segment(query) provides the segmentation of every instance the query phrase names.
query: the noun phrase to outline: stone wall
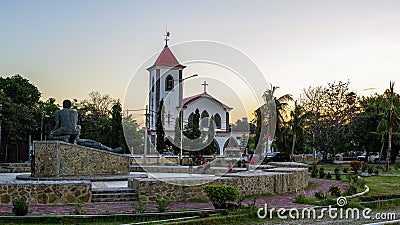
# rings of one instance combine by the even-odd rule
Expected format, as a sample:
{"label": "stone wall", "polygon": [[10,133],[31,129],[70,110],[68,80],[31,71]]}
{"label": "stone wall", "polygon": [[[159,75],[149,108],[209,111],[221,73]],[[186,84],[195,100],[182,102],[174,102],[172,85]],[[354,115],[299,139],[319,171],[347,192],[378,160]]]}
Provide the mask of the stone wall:
{"label": "stone wall", "polygon": [[293,168],[289,171],[281,172],[245,172],[230,174],[217,178],[200,178],[195,176],[188,178],[166,178],[162,179],[154,178],[133,178],[128,180],[128,186],[136,189],[141,200],[153,201],[157,198],[167,198],[176,201],[181,201],[193,199],[205,199],[207,198],[202,189],[203,184],[215,184],[228,185],[236,187],[241,195],[262,194],[288,193],[306,188],[308,184],[307,179],[307,169]]}
{"label": "stone wall", "polygon": [[129,156],[118,154],[112,152],[95,149],[58,141],[48,141],[34,142],[35,160],[35,177],[47,177],[78,176],[107,175],[129,175]]}
{"label": "stone wall", "polygon": [[31,204],[59,204],[74,203],[78,199],[86,203],[90,203],[92,194],[92,187],[90,181],[28,181],[12,181],[8,182],[0,182],[0,203],[12,203],[13,200],[20,197],[24,197]]}
{"label": "stone wall", "polygon": [[[133,172],[139,172],[158,173],[189,173],[189,167],[187,166],[153,166],[142,165],[138,166],[131,166],[130,171]],[[193,169],[193,173],[202,174],[223,174],[228,172],[228,168],[215,167],[211,167],[204,170],[201,166],[194,166]]]}

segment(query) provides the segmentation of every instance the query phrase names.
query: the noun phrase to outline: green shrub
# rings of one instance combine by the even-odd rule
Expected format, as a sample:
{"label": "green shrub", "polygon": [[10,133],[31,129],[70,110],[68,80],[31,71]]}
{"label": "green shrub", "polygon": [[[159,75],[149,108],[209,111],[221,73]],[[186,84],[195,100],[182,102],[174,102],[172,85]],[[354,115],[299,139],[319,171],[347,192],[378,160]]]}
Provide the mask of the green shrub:
{"label": "green shrub", "polygon": [[345,194],[346,196],[350,196],[353,195],[357,193],[357,186],[354,184],[348,184],[345,189],[344,195]]}
{"label": "green shrub", "polygon": [[336,171],[335,169],[335,180],[340,181],[341,179],[341,174],[339,170]]}
{"label": "green shrub", "polygon": [[307,200],[304,194],[300,194],[296,196],[294,201],[293,202],[302,204],[306,204],[307,202]]}
{"label": "green shrub", "polygon": [[326,199],[326,194],[321,191],[317,192],[313,195],[317,198],[317,199],[322,200]]}
{"label": "green shrub", "polygon": [[135,211],[133,212],[138,213],[143,213],[147,211],[147,206],[146,208],[147,201],[139,200],[136,201],[132,203],[131,204],[131,205],[134,209]]}
{"label": "green shrub", "polygon": [[360,188],[364,188],[366,184],[366,181],[363,179],[357,179],[355,183],[356,183],[356,185]]}
{"label": "green shrub", "polygon": [[238,196],[238,192],[236,188],[232,186],[222,185],[214,184],[216,185],[205,185],[203,186],[203,190],[211,201],[213,205],[216,209],[226,209],[227,207],[227,202],[230,201],[234,201]]}
{"label": "green shrub", "polygon": [[339,187],[337,186],[331,186],[329,190],[330,194],[335,197],[339,197],[341,196],[341,192]]}
{"label": "green shrub", "polygon": [[12,211],[16,216],[25,216],[28,212],[29,208],[29,204],[26,200],[25,198],[18,198],[12,201],[13,206]]}
{"label": "green shrub", "polygon": [[376,166],[374,170],[374,172],[377,176],[379,173],[380,167],[378,166]]}
{"label": "green shrub", "polygon": [[317,167],[315,165],[312,167],[311,174],[312,179],[313,178],[317,178],[318,172]]}
{"label": "green shrub", "polygon": [[167,208],[172,202],[172,201],[166,198],[164,199],[157,199],[159,198],[156,199],[157,205],[157,211],[160,212],[165,212]]}
{"label": "green shrub", "polygon": [[346,167],[343,168],[343,173],[348,173],[348,168]]}
{"label": "green shrub", "polygon": [[363,167],[363,163],[361,161],[357,160],[354,160],[350,162],[350,166],[352,169],[354,173],[358,173],[359,169]]}
{"label": "green shrub", "polygon": [[324,171],[324,169],[322,166],[319,170],[319,178],[323,179],[324,177],[325,179],[325,175],[326,175]]}
{"label": "green shrub", "polygon": [[372,167],[369,167],[367,171],[370,175],[371,174],[374,172]]}
{"label": "green shrub", "polygon": [[329,171],[326,175],[326,179],[332,179],[332,175]]}
{"label": "green shrub", "polygon": [[335,175],[336,173],[340,173],[340,171],[339,167],[336,167],[334,170]]}
{"label": "green shrub", "polygon": [[363,167],[362,165],[361,172],[366,172],[368,168],[368,165],[364,165]]}
{"label": "green shrub", "polygon": [[76,215],[81,215],[86,214],[86,212],[83,208],[83,205],[81,200],[80,199],[76,199],[75,202],[74,209],[71,214]]}
{"label": "green shrub", "polygon": [[351,175],[351,180],[353,183],[357,183],[358,178],[359,180],[358,175],[353,175],[352,177]]}

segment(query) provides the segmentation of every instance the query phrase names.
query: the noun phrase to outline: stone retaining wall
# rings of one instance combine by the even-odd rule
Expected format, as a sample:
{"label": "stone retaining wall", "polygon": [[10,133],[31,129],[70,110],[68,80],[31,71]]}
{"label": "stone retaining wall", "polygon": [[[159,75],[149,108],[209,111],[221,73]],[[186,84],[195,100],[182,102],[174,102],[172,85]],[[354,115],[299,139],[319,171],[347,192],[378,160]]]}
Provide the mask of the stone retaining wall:
{"label": "stone retaining wall", "polygon": [[40,177],[46,177],[79,176],[102,175],[129,175],[129,156],[118,154],[112,152],[95,149],[58,141],[48,141],[34,142],[35,160],[35,176]]}
{"label": "stone retaining wall", "polygon": [[270,194],[292,192],[306,188],[308,184],[307,179],[307,169],[295,168],[290,171],[280,172],[245,172],[230,174],[217,178],[199,178],[194,176],[189,178],[167,178],[163,179],[151,178],[134,178],[128,180],[128,186],[136,189],[141,200],[154,201],[157,199],[167,198],[176,201],[181,201],[195,199],[208,199],[202,189],[203,184],[215,184],[228,185],[236,187],[241,195],[262,194],[272,193]]}
{"label": "stone retaining wall", "polygon": [[8,182],[0,182],[0,203],[12,203],[13,200],[17,198],[24,197],[31,204],[59,204],[74,203],[78,199],[85,203],[90,203],[92,194],[92,187],[90,181],[28,181],[30,182],[22,181],[12,181]]}
{"label": "stone retaining wall", "polygon": [[[143,165],[139,166],[131,166],[130,171],[133,172],[140,172],[159,173],[189,173],[189,167],[187,166],[146,166]],[[193,169],[193,173],[202,174],[223,174],[228,172],[228,168],[214,167],[208,168],[204,170],[201,166],[194,166]]]}

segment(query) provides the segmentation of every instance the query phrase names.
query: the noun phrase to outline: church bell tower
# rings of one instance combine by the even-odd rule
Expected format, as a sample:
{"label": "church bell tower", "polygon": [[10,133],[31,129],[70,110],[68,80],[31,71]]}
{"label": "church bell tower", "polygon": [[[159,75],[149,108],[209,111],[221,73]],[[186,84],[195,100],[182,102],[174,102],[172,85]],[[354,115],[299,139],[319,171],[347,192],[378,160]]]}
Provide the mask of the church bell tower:
{"label": "church bell tower", "polygon": [[182,74],[185,66],[181,65],[176,58],[168,46],[170,32],[166,32],[165,37],[165,46],[152,66],[147,69],[149,72],[149,115],[147,123],[148,130],[150,131],[151,137],[155,135],[157,115],[160,105],[160,101],[164,100],[164,130],[169,131],[174,130],[175,124],[175,119],[177,118],[179,109],[182,104],[183,91]]}

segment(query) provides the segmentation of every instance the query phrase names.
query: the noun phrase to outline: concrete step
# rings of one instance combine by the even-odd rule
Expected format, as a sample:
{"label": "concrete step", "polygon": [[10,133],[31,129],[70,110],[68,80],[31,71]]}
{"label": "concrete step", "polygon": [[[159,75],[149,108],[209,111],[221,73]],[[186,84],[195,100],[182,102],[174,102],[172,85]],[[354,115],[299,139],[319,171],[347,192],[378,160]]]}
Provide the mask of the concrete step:
{"label": "concrete step", "polygon": [[130,193],[135,192],[136,194],[136,190],[131,188],[125,187],[118,187],[114,188],[94,188],[92,191],[92,193],[100,194],[105,193]]}
{"label": "concrete step", "polygon": [[138,200],[138,198],[136,197],[132,197],[130,198],[92,198],[92,202],[132,202]]}
{"label": "concrete step", "polygon": [[19,167],[29,167],[30,169],[30,163],[0,163],[0,166],[3,167],[10,167],[14,168]]}
{"label": "concrete step", "polygon": [[138,195],[136,191],[134,189],[128,188],[97,188],[92,190],[92,202],[125,202],[134,201],[138,199]]}
{"label": "concrete step", "polygon": [[29,167],[0,167],[0,173],[27,173],[31,171],[31,168]]}

